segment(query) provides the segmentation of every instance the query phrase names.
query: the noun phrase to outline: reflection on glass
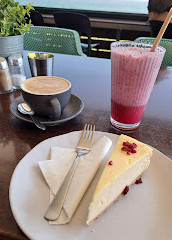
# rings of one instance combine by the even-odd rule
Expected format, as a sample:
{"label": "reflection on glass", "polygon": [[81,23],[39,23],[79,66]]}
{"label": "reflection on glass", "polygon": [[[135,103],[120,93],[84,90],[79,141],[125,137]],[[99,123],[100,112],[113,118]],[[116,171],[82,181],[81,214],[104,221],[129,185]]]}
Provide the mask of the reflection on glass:
{"label": "reflection on glass", "polygon": [[[147,14],[148,12],[147,8],[148,0],[125,0],[121,1],[117,0],[106,0],[108,1],[100,0],[57,0],[59,1],[53,0],[39,0],[35,1],[33,6],[38,7],[57,8],[68,9],[89,10],[96,11],[113,12],[134,13],[143,14]],[[21,4],[25,5],[32,1],[26,0],[19,0],[18,2]]]}

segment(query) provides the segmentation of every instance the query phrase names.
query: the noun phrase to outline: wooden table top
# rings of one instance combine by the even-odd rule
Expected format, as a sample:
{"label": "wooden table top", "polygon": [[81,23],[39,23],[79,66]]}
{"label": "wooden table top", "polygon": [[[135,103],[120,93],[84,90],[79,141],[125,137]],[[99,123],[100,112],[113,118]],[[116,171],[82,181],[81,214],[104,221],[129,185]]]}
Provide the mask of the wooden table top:
{"label": "wooden table top", "polygon": [[[172,67],[162,67],[159,74],[139,128],[133,131],[124,132],[113,127],[110,123],[110,59],[103,59],[55,54],[54,65],[54,75],[66,78],[72,82],[72,93],[80,97],[84,101],[85,107],[82,113],[72,120],[56,126],[47,127],[46,131],[39,130],[33,125],[22,121],[18,119],[11,114],[9,106],[14,99],[21,95],[20,90],[15,91],[9,94],[0,95],[0,114],[1,118],[0,131],[0,149],[1,153],[0,158],[0,189],[1,193],[0,202],[0,240],[6,240],[19,239],[21,240],[28,239],[22,232],[16,223],[12,214],[10,207],[8,194],[10,181],[13,171],[20,160],[35,146],[42,141],[48,138],[73,131],[82,130],[85,123],[95,124],[98,131],[103,131],[118,134],[124,133],[154,147],[172,159],[172,95],[171,91],[172,87]],[[27,77],[31,76],[25,52],[24,57]]]}

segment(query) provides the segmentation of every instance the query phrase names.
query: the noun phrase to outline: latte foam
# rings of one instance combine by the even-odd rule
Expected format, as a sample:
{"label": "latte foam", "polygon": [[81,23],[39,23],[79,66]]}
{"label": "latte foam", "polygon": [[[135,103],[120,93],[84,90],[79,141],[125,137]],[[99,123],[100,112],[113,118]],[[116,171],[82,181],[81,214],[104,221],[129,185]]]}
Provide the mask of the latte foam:
{"label": "latte foam", "polygon": [[41,76],[43,77],[36,77],[25,80],[22,84],[21,87],[24,91],[35,94],[45,95],[49,95],[59,93],[69,89],[71,85],[70,84],[68,81],[62,78],[45,76]]}

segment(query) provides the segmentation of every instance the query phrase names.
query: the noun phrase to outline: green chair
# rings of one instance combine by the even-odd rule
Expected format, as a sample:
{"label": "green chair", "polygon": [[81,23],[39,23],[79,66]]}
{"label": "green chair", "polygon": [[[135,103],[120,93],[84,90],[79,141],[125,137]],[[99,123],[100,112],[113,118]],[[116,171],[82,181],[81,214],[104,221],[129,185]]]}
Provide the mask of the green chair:
{"label": "green chair", "polygon": [[29,31],[25,33],[24,38],[24,50],[33,51],[43,52],[56,53],[74,55],[86,56],[83,52],[81,46],[81,44],[79,35],[76,31],[72,30],[53,27],[37,26],[32,26]]}
{"label": "green chair", "polygon": [[[172,39],[164,39],[162,38],[159,44],[161,46],[165,48],[166,50],[166,52],[162,62],[162,66],[172,66]],[[149,37],[140,37],[134,40],[137,42],[140,42],[153,44],[155,40],[155,38]]]}

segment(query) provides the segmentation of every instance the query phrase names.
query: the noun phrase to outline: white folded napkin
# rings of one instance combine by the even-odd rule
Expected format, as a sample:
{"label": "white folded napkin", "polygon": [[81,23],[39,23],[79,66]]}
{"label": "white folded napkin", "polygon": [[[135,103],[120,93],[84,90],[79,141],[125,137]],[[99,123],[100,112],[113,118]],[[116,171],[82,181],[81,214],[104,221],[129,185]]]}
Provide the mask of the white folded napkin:
{"label": "white folded napkin", "polygon": [[[64,224],[69,222],[75,211],[84,194],[92,180],[100,165],[105,156],[109,150],[112,143],[110,139],[104,136],[93,144],[91,151],[87,154],[80,157],[80,161],[78,166],[74,174],[66,199],[64,203],[63,208],[59,217],[56,221],[49,221],[50,224]],[[75,149],[62,148],[58,147],[51,147],[50,158],[51,160],[40,161],[39,164],[41,170],[46,182],[50,189],[50,203],[62,183],[74,160],[76,156],[76,152]]]}

